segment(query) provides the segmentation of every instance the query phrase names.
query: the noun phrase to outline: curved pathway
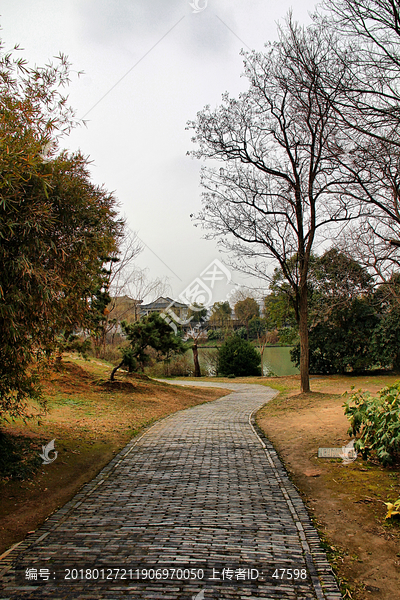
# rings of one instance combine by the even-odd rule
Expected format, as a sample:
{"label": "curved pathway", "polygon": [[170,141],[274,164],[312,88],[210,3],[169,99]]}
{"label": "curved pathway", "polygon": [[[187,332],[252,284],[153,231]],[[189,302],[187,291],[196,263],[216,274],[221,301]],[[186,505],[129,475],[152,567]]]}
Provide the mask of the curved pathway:
{"label": "curved pathway", "polygon": [[[256,433],[250,416],[277,393],[264,385],[198,383],[233,390],[228,396],[174,414],[157,423],[128,445],[109,465],[72,500],[48,520],[40,530],[30,536],[0,561],[0,599],[71,599],[94,600],[128,598],[179,600],[243,599],[284,600],[339,600],[341,595],[301,499],[290,482],[271,444]],[[174,382],[196,386],[194,382]]]}

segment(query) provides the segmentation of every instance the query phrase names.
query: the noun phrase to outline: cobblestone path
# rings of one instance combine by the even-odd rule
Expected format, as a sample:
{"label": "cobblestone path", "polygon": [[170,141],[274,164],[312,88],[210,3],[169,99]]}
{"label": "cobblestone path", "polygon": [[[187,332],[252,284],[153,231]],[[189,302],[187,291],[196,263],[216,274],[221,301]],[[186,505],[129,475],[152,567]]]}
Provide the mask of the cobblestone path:
{"label": "cobblestone path", "polygon": [[268,600],[339,600],[341,596],[302,501],[287,476],[271,444],[257,435],[250,415],[275,395],[274,391],[261,385],[223,384],[234,391],[221,399],[182,411],[157,423],[138,439],[134,439],[95,479],[84,487],[79,494],[0,561],[0,598],[109,600],[124,598],[163,600],[259,599]]}

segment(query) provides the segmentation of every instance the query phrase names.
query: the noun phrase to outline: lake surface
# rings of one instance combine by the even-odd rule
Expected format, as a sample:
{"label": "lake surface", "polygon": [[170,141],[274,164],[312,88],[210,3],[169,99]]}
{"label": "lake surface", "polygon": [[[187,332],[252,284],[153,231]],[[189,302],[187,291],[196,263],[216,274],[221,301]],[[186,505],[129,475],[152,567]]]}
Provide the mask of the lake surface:
{"label": "lake surface", "polygon": [[[291,347],[265,347],[263,358],[264,375],[270,373],[279,376],[298,374],[300,370],[291,362],[290,355]],[[200,362],[204,365],[202,358],[203,349],[199,347],[199,354]],[[216,352],[216,349],[206,349],[207,352],[213,351]]]}
{"label": "lake surface", "polygon": [[279,376],[299,374],[299,369],[291,362],[290,355],[291,347],[266,347],[264,351],[263,360],[264,370],[264,374],[271,373]]}

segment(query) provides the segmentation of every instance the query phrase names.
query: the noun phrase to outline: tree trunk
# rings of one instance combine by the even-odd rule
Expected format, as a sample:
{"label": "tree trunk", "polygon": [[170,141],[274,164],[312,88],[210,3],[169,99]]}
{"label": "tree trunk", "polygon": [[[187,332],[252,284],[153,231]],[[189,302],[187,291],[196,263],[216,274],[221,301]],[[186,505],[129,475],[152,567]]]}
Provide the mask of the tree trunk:
{"label": "tree trunk", "polygon": [[194,364],[194,376],[197,377],[201,377],[200,364],[199,364],[197,343],[194,343],[192,347]]}
{"label": "tree trunk", "polygon": [[116,371],[124,365],[124,360],[122,360],[112,371],[110,377],[110,381],[114,381],[114,378]]}
{"label": "tree trunk", "polygon": [[300,346],[300,369],[301,391],[303,393],[307,393],[310,391],[309,376],[309,354],[308,331],[308,305],[307,284],[301,284],[299,291],[299,324]]}

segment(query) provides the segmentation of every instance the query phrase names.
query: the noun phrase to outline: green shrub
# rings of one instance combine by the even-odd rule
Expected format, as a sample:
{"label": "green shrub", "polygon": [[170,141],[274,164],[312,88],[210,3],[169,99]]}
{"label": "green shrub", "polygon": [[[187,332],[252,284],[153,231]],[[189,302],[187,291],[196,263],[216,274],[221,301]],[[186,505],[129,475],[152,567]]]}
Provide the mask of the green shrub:
{"label": "green shrub", "polygon": [[259,353],[250,342],[242,339],[236,335],[233,335],[221,346],[218,352],[218,374],[225,376],[233,375],[238,376],[261,375],[261,357]]}
{"label": "green shrub", "polygon": [[247,328],[242,326],[235,330],[235,334],[234,335],[242,339],[247,339],[248,335]]}
{"label": "green shrub", "polygon": [[3,481],[12,480],[25,480],[31,478],[40,467],[42,463],[42,459],[40,458],[41,444],[44,440],[42,442],[27,437],[16,435],[12,435],[4,431],[0,430],[0,477]]}
{"label": "green shrub", "polygon": [[362,393],[360,389],[351,395],[349,400],[344,404],[345,412],[351,424],[349,431],[350,436],[360,434],[358,439],[355,443],[356,450],[360,452],[365,459],[373,452],[382,464],[389,464],[400,458],[400,382],[397,382],[390,387],[386,387],[378,392],[378,397],[373,397],[367,392]]}
{"label": "green shrub", "polygon": [[[351,372],[362,372],[373,367],[376,363],[376,359],[371,342],[373,332],[378,320],[374,307],[364,298],[356,298],[347,306],[339,306],[331,312],[328,320],[320,320],[309,330],[309,374],[331,374]],[[291,351],[291,359],[298,368],[300,362],[300,344],[298,343]]]}
{"label": "green shrub", "polygon": [[63,335],[58,339],[59,347],[61,351],[72,352],[76,352],[80,355],[86,360],[88,359],[93,350],[91,340],[89,339],[83,339],[76,335],[72,334],[66,340]]}
{"label": "green shrub", "polygon": [[209,329],[207,332],[208,340],[211,341],[218,341],[223,340],[232,335],[232,329],[226,328],[220,328],[216,329]]}
{"label": "green shrub", "polygon": [[291,345],[299,343],[299,336],[298,327],[283,327],[278,331],[279,337],[279,344],[286,344]]}
{"label": "green shrub", "polygon": [[220,339],[220,335],[219,334],[220,330],[217,330],[209,329],[207,333],[208,333],[208,340],[211,341],[217,340]]}

